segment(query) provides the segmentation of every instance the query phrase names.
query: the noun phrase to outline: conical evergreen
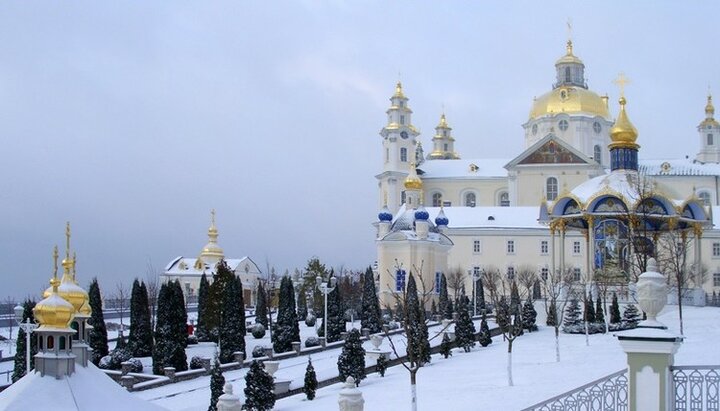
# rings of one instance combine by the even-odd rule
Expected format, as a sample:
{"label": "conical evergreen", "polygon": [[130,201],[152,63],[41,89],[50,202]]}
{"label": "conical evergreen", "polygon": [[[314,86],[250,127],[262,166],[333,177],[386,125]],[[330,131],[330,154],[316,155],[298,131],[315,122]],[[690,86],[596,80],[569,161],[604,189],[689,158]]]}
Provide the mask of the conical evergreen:
{"label": "conical evergreen", "polygon": [[210,403],[207,411],[217,411],[217,405],[219,398],[223,393],[225,381],[222,371],[217,353],[216,353],[211,374],[210,385],[211,394]]}
{"label": "conical evergreen", "polygon": [[347,377],[351,376],[355,379],[356,385],[359,385],[360,381],[365,378],[365,351],[360,340],[360,332],[356,329],[352,329],[349,333],[344,343],[342,351],[337,361],[339,376],[341,377],[341,381],[345,381]]}
{"label": "conical evergreen", "polygon": [[481,312],[486,309],[486,305],[484,293],[484,287],[483,282],[481,277],[476,282],[475,289],[476,297],[476,302],[477,312]]}
{"label": "conical evergreen", "polygon": [[595,322],[595,316],[594,303],[591,295],[588,295],[585,301],[585,305],[584,310],[585,308],[584,320],[591,324]]}
{"label": "conical evergreen", "polygon": [[446,274],[442,274],[440,280],[440,284],[438,300],[438,308],[440,313],[444,319],[452,319],[452,304],[448,297]]}
{"label": "conical evergreen", "polygon": [[255,315],[255,322],[263,325],[268,330],[268,310],[266,298],[266,292],[262,281],[259,281],[257,287],[257,301]]}
{"label": "conical evergreen", "polygon": [[529,331],[535,331],[538,329],[536,323],[537,312],[536,311],[532,300],[529,296],[523,306],[522,319],[523,324],[523,328]]}
{"label": "conical evergreen", "polygon": [[[27,359],[26,355],[27,347],[27,337],[25,332],[21,327],[18,331],[16,343],[16,351],[14,359],[14,366],[12,376],[12,381],[13,383],[23,377],[27,373],[26,366]],[[31,324],[36,322],[32,311],[36,303],[30,300],[26,300],[23,304],[23,311],[22,322],[26,322],[29,318]],[[31,357],[30,362],[31,369],[34,368],[34,358],[38,351],[37,346],[37,338],[33,338],[31,333],[30,344],[30,353]]]}
{"label": "conical evergreen", "polygon": [[132,288],[130,307],[130,331],[128,339],[127,346],[133,357],[146,357],[151,355],[153,343],[152,331],[150,323],[150,314],[147,290],[144,284],[135,278]]}
{"label": "conical evergreen", "polygon": [[519,315],[520,313],[522,303],[520,299],[517,284],[513,279],[511,286],[511,293],[509,305],[510,307],[510,311],[511,315]]}
{"label": "conical evergreen", "polygon": [[567,333],[576,333],[583,332],[584,328],[579,301],[575,298],[572,298],[568,304],[566,308],[563,323],[563,331]]}
{"label": "conical evergreen", "polygon": [[405,317],[408,344],[407,349],[409,360],[412,363],[421,365],[430,362],[430,347],[428,329],[425,320],[425,315],[424,310],[419,301],[417,287],[413,273],[411,272],[407,283],[405,304],[406,318]]}
{"label": "conical evergreen", "polygon": [[459,299],[458,313],[459,313],[458,319],[455,326],[455,342],[457,347],[462,349],[466,352],[470,352],[475,343],[475,328],[469,314],[468,303],[470,302],[463,292]]}
{"label": "conical evergreen", "polygon": [[613,294],[610,310],[610,323],[613,324],[619,324],[621,321],[621,317],[619,305],[617,297],[617,295],[614,291]]}
{"label": "conical evergreen", "polygon": [[[178,329],[178,318],[182,316],[180,312],[184,310],[184,306],[176,307],[180,301],[176,298],[175,283],[179,288],[179,283],[175,282],[169,282],[161,286],[158,298],[158,308],[155,332],[155,344],[153,348],[152,358],[153,362],[153,373],[157,375],[162,375],[164,367],[173,367],[178,371],[182,371],[187,369],[186,356],[184,346],[179,340]],[[187,334],[185,330],[183,334]]]}
{"label": "conical evergreen", "polygon": [[315,398],[317,387],[318,389],[318,383],[316,374],[310,358],[308,358],[308,362],[305,375],[303,389],[303,393],[305,393],[308,400],[312,400]]}
{"label": "conical evergreen", "polygon": [[374,275],[371,267],[369,267],[365,270],[363,285],[361,323],[361,327],[369,329],[371,334],[382,332],[382,320],[380,306],[375,286]]}
{"label": "conical evergreen", "polygon": [[107,331],[102,309],[102,299],[97,278],[93,278],[88,290],[89,298],[89,304],[92,312],[90,321],[92,328],[89,332],[89,339],[88,344],[92,351],[91,360],[96,366],[102,357],[108,355],[109,351],[107,339]]}
{"label": "conical evergreen", "polygon": [[221,321],[219,330],[220,350],[220,363],[226,363],[234,361],[233,353],[238,352],[246,353],[245,338],[246,332],[244,302],[243,299],[242,284],[240,278],[235,278],[227,284],[223,298],[222,304]]}
{"label": "conical evergreen", "polygon": [[486,347],[492,343],[492,341],[489,328],[486,319],[486,315],[483,311],[482,317],[478,339],[479,342],[482,347]]}
{"label": "conical evergreen", "polygon": [[197,321],[195,329],[195,334],[199,341],[207,342],[211,340],[209,331],[207,327],[207,322],[210,286],[209,282],[205,273],[203,273],[200,282],[198,293],[198,312]]}
{"label": "conical evergreen", "polygon": [[606,328],[602,299],[599,295],[596,301],[595,314],[595,324],[596,322],[595,329],[598,331],[603,332],[603,333],[607,331]]}
{"label": "conical evergreen", "polygon": [[297,308],[297,314],[298,320],[303,321],[306,319],[308,314],[307,299],[305,287],[301,285],[298,293]]}
{"label": "conical evergreen", "polygon": [[496,311],[496,322],[500,328],[504,333],[508,333],[511,319],[510,315],[510,307],[507,302],[506,296],[501,296],[498,302],[498,305]]}
{"label": "conical evergreen", "polygon": [[440,345],[440,354],[446,359],[450,356],[452,356],[452,351],[453,345],[447,333],[443,333],[443,338]]}
{"label": "conical evergreen", "polygon": [[292,342],[300,341],[298,320],[296,312],[294,291],[292,281],[289,277],[284,276],[281,281],[280,288],[278,314],[277,319],[272,336],[273,348],[276,353],[286,352],[292,350]]}
{"label": "conical evergreen", "polygon": [[235,275],[224,260],[220,260],[217,264],[213,276],[213,281],[210,286],[208,304],[208,308],[205,325],[210,333],[212,341],[217,341],[221,319],[223,295],[229,283],[235,279]]}
{"label": "conical evergreen", "polygon": [[340,287],[336,286],[333,291],[328,294],[327,317],[323,318],[323,322],[319,329],[319,333],[324,333],[324,326],[326,319],[328,323],[326,341],[331,342],[339,341],[341,337],[341,333],[346,331],[346,324],[344,318],[344,313],[342,307],[340,292]]}
{"label": "conical evergreen", "polygon": [[557,313],[557,308],[556,304],[554,300],[552,300],[549,305],[549,306],[547,310],[546,325],[554,327],[558,324]]}
{"label": "conical evergreen", "polygon": [[246,386],[244,390],[245,398],[245,403],[243,409],[257,411],[267,411],[272,410],[275,404],[274,383],[273,377],[266,372],[264,366],[261,362],[254,360],[251,364],[250,368],[245,377]]}
{"label": "conical evergreen", "polygon": [[623,313],[622,324],[625,329],[631,328],[635,328],[639,322],[641,317],[640,313],[636,306],[632,304],[628,304],[625,309]]}
{"label": "conical evergreen", "polygon": [[[176,280],[169,283],[173,292],[172,297],[173,316],[174,324],[174,335],[178,343],[183,349],[187,346],[188,318],[184,296],[179,280]],[[184,350],[183,350],[182,362],[186,361]],[[183,370],[187,370],[187,364],[185,364]],[[181,370],[176,367],[176,371],[181,371]],[[179,357],[176,361],[180,362]]]}

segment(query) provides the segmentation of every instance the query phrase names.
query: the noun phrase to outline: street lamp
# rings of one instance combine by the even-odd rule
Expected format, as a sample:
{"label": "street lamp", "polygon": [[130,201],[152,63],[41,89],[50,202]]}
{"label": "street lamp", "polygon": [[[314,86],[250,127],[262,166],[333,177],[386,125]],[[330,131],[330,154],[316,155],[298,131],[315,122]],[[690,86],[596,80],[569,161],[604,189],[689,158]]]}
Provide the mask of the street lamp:
{"label": "street lamp", "polygon": [[328,337],[327,330],[328,317],[327,308],[327,302],[328,294],[335,290],[336,277],[331,277],[329,287],[323,280],[321,276],[316,276],[316,285],[319,291],[323,292],[324,298],[324,316],[323,320],[324,326],[324,337],[326,342]]}
{"label": "street lamp", "polygon": [[470,270],[468,270],[473,280],[473,317],[477,316],[477,295],[476,284],[477,282],[480,278],[480,272],[474,269]]}
{"label": "street lamp", "polygon": [[30,364],[31,360],[30,353],[30,339],[31,333],[39,326],[36,324],[31,322],[30,317],[26,318],[26,322],[22,322],[23,317],[24,309],[21,305],[14,306],[15,319],[19,327],[25,332],[26,336],[26,375],[28,375],[30,371]]}

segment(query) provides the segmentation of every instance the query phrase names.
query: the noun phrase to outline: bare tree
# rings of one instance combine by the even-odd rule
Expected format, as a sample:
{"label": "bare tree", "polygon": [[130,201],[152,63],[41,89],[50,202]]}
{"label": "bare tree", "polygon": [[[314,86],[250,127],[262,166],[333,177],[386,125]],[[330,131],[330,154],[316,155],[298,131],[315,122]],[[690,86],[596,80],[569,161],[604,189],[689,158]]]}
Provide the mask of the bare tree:
{"label": "bare tree", "polygon": [[555,332],[555,342],[556,362],[560,362],[559,330],[562,324],[569,293],[571,292],[571,288],[573,277],[573,267],[567,267],[564,273],[559,270],[549,270],[547,278],[542,278],[540,283],[545,295],[545,309],[548,321],[547,325],[553,327]]}
{"label": "bare tree", "polygon": [[157,303],[160,287],[159,273],[152,264],[150,260],[147,261],[145,283],[148,295],[148,300],[151,317],[151,326],[154,330],[156,314]]}
{"label": "bare tree", "polygon": [[520,294],[521,300],[528,298],[533,296],[533,289],[538,280],[537,271],[535,267],[529,264],[525,264],[518,267],[516,274],[518,283],[528,293],[524,294],[523,290],[520,290]]}
{"label": "bare tree", "polygon": [[453,303],[457,302],[460,295],[463,287],[465,283],[466,274],[460,266],[448,270],[450,271],[448,273],[446,276],[447,287],[453,290]]}
{"label": "bare tree", "polygon": [[512,303],[509,297],[512,283],[507,277],[502,275],[497,267],[489,267],[484,271],[483,278],[483,283],[490,296],[496,311],[496,321],[502,332],[505,340],[508,342],[508,358],[507,367],[508,385],[513,387],[512,366],[512,356],[513,342],[518,336],[522,334],[522,307],[520,303],[513,307],[511,305]]}
{"label": "bare tree", "polygon": [[119,337],[122,338],[123,336],[123,331],[124,327],[123,322],[124,316],[127,311],[129,304],[130,293],[126,285],[121,284],[119,281],[116,285],[116,291],[114,295],[114,305],[115,311],[119,314],[120,322],[120,326]]}

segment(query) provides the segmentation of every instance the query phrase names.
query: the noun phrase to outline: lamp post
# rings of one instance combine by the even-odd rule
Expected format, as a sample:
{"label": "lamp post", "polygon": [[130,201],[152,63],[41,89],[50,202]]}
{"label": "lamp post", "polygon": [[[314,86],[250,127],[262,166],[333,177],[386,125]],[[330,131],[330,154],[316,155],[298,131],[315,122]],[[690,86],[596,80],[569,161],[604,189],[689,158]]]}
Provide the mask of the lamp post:
{"label": "lamp post", "polygon": [[30,364],[31,360],[30,355],[30,339],[31,333],[39,326],[36,324],[31,322],[29,316],[26,320],[26,322],[22,322],[23,317],[24,309],[21,305],[17,305],[14,309],[15,319],[18,325],[26,334],[26,375],[28,375],[30,371]]}
{"label": "lamp post", "polygon": [[478,280],[479,280],[481,275],[479,271],[472,269],[473,270],[468,270],[473,280],[473,309],[474,317],[477,316],[477,293],[476,284]]}
{"label": "lamp post", "polygon": [[336,279],[335,277],[331,277],[329,287],[323,280],[321,276],[316,276],[316,285],[318,289],[323,293],[324,297],[324,316],[323,320],[324,326],[324,337],[326,342],[328,337],[327,332],[328,315],[327,310],[327,299],[330,292],[334,291],[335,287]]}

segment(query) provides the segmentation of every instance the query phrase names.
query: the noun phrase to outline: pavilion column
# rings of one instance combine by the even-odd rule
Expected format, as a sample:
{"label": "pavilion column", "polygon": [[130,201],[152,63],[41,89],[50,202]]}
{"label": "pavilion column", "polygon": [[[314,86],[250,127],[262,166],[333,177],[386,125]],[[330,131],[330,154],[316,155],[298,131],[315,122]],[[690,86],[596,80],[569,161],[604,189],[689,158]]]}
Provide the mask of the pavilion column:
{"label": "pavilion column", "polygon": [[705,306],[705,292],[704,294],[702,275],[703,275],[701,242],[703,229],[700,223],[695,223],[693,228],[694,228],[695,239],[694,244],[694,265],[695,269],[693,274],[695,286],[693,292],[693,301],[695,306]]}
{"label": "pavilion column", "polygon": [[594,279],[593,266],[594,245],[593,242],[593,226],[594,220],[593,216],[588,216],[587,221],[588,227],[586,235],[586,260],[587,278],[589,290],[588,289],[589,293],[592,293],[592,287]]}
{"label": "pavilion column", "polygon": [[551,250],[550,248],[551,256],[551,274],[556,275],[555,251],[555,225],[551,223],[550,228],[551,240],[550,244]]}
{"label": "pavilion column", "polygon": [[564,220],[560,220],[559,224],[560,238],[559,256],[560,262],[560,266],[561,278],[565,276],[565,239],[566,229],[565,224],[566,224]]}

